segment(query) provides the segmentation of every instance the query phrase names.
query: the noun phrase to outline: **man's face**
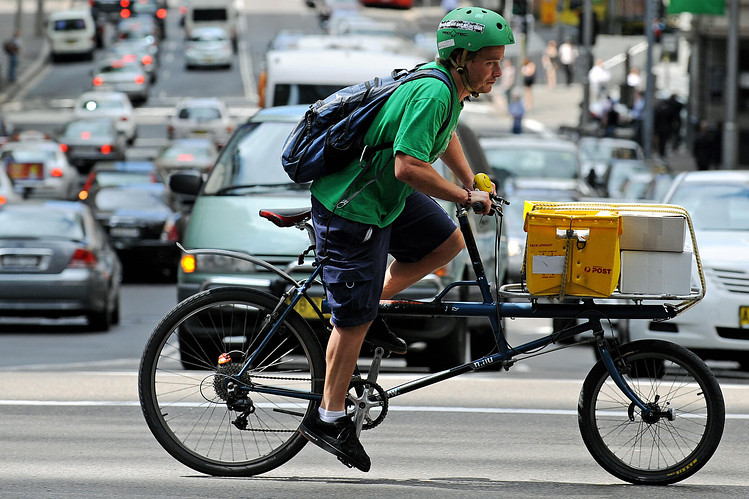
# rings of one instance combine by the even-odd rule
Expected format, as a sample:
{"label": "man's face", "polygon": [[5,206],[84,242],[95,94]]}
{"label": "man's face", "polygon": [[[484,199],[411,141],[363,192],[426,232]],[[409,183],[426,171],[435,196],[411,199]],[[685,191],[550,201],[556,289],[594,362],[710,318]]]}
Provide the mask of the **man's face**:
{"label": "man's face", "polygon": [[466,67],[468,74],[468,82],[477,93],[486,93],[490,92],[497,80],[502,74],[500,63],[504,56],[505,52],[505,46],[494,46],[481,48],[472,59],[466,62]]}

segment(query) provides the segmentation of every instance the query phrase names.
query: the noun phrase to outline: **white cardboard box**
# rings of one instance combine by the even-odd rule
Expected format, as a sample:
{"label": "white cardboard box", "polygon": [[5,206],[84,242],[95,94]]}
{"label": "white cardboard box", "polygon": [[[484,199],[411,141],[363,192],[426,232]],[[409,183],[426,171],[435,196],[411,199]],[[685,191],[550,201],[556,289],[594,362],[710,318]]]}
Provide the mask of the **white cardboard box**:
{"label": "white cardboard box", "polygon": [[620,212],[622,224],[622,233],[620,237],[620,250],[683,252],[686,230],[686,218],[680,215],[649,213],[624,212]]}
{"label": "white cardboard box", "polygon": [[619,288],[621,293],[653,294],[658,295],[686,295],[690,293],[692,258],[692,252],[686,251],[681,253],[660,251],[621,251],[621,270]]}

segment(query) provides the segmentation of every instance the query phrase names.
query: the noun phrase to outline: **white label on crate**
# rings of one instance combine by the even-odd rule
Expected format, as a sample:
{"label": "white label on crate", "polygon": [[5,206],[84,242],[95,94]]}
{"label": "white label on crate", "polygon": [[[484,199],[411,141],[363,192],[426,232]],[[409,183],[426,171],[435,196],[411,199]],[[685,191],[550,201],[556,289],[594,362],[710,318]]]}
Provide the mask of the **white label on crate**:
{"label": "white label on crate", "polygon": [[532,274],[563,274],[565,256],[556,256],[534,255],[532,261]]}

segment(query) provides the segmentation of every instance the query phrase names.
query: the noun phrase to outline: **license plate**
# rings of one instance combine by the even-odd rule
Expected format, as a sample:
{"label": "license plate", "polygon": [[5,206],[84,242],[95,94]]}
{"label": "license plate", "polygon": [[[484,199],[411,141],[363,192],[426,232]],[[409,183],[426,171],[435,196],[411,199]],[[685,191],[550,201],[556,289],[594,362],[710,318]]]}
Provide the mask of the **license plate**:
{"label": "license plate", "polygon": [[[310,303],[306,299],[302,298],[295,307],[295,309],[303,318],[308,319],[317,319],[319,318],[316,312]],[[311,297],[312,300],[318,308],[321,307],[322,301],[322,297]],[[325,314],[325,317],[330,317],[330,314]]]}
{"label": "license plate", "polygon": [[2,266],[6,268],[28,268],[37,267],[39,263],[39,257],[31,255],[4,255],[2,258]]}
{"label": "license plate", "polygon": [[739,306],[739,328],[749,328],[749,306]]}
{"label": "license plate", "polygon": [[8,165],[7,172],[9,177],[14,180],[43,180],[43,165],[39,163],[11,163]]}
{"label": "license plate", "polygon": [[112,227],[110,230],[110,235],[114,237],[119,237],[136,238],[140,236],[140,229],[133,227]]}

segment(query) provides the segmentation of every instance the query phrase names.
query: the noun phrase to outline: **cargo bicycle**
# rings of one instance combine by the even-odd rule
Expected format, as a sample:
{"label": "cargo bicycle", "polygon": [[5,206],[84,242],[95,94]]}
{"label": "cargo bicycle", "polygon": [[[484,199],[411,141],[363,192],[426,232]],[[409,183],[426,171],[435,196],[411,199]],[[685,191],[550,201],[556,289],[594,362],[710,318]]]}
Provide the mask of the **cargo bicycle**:
{"label": "cargo bicycle", "polygon": [[[633,484],[671,484],[690,477],[706,464],[719,445],[725,422],[724,398],[714,374],[694,353],[673,343],[647,339],[624,344],[604,334],[603,321],[614,319],[669,320],[699,300],[704,293],[704,281],[689,216],[682,208],[689,224],[701,285],[685,296],[618,295],[625,303],[587,298],[571,302],[533,297],[520,284],[493,288],[486,275],[465,207],[455,206],[476,279],[454,282],[429,301],[386,300],[379,303],[381,316],[486,318],[496,339],[494,350],[472,361],[386,389],[377,383],[382,360],[388,352],[376,347],[369,371],[356,374],[350,383],[347,408],[359,431],[373,429],[385,420],[391,399],[445,380],[492,366],[508,369],[532,356],[555,352],[571,340],[594,345],[598,360],[584,379],[578,403],[578,421],[582,439],[593,458],[610,474]],[[314,310],[321,324],[326,324],[325,308],[310,296],[310,289],[319,285],[325,258],[312,264],[310,277],[297,281],[283,270],[246,253],[198,248],[188,253],[230,256],[268,269],[288,285],[280,297],[245,287],[216,287],[205,290],[181,302],[161,320],[148,341],[141,360],[138,382],[141,407],[151,432],[168,453],[187,466],[210,475],[251,476],[271,471],[294,457],[308,441],[297,430],[303,418],[319,406],[324,381],[325,359],[323,344],[312,323],[298,312],[301,303]],[[501,325],[504,318],[573,318],[569,326],[518,346],[509,345]],[[309,209],[296,210],[261,210],[260,215],[281,227],[295,227],[307,231],[311,244],[298,261],[315,252]],[[445,298],[451,290],[468,286],[480,289],[481,301],[450,301]],[[215,350],[188,340],[198,332],[210,335],[215,343]],[[499,220],[503,200],[495,197],[494,212]],[[576,235],[572,230],[562,234],[570,248]],[[221,349],[226,344],[234,345],[228,352]]]}

